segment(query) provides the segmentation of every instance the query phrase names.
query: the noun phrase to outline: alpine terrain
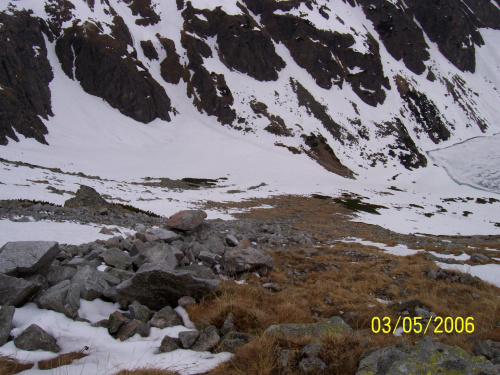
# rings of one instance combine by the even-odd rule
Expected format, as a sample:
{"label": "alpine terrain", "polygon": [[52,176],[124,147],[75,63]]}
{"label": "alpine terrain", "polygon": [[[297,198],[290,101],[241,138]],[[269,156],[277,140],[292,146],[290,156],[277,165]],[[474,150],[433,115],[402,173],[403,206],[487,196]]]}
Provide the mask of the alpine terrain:
{"label": "alpine terrain", "polygon": [[499,374],[500,366],[500,0],[0,0],[0,373],[61,374]]}

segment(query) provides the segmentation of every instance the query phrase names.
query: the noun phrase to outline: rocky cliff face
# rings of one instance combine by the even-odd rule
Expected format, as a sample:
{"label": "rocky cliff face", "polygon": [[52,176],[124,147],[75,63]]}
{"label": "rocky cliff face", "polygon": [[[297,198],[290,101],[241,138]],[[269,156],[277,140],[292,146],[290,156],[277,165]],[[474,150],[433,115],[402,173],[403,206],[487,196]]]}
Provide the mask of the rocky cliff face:
{"label": "rocky cliff face", "polygon": [[53,114],[51,108],[51,95],[48,85],[54,76],[47,58],[47,51],[42,29],[47,33],[47,26],[44,21],[37,18],[27,11],[17,11],[10,14],[0,13],[0,84],[0,144],[4,145],[8,143],[7,137],[17,141],[19,140],[15,132],[29,138],[33,138],[42,143],[46,143],[45,137],[47,129],[40,117],[46,119]]}
{"label": "rocky cliff face", "polygon": [[478,48],[485,45],[483,28],[500,29],[500,6],[498,0],[389,1],[341,0],[263,0],[224,1],[205,9],[198,0],[188,1],[178,0],[172,5],[152,0],[125,0],[112,5],[106,0],[44,0],[43,13],[33,0],[21,0],[7,6],[0,14],[0,143],[6,145],[10,140],[19,141],[17,134],[45,143],[50,128],[46,124],[52,114],[50,85],[54,63],[60,65],[68,79],[76,80],[87,93],[101,98],[124,115],[143,123],[159,120],[171,121],[174,110],[171,97],[174,85],[181,87],[186,97],[175,97],[175,103],[187,101],[193,109],[233,129],[257,135],[262,131],[276,138],[275,144],[298,154],[305,154],[330,171],[351,179],[356,176],[355,168],[395,162],[410,170],[428,165],[423,150],[430,145],[453,139],[464,130],[486,132],[495,116],[481,96],[490,91],[478,92],[472,73],[476,72]]}

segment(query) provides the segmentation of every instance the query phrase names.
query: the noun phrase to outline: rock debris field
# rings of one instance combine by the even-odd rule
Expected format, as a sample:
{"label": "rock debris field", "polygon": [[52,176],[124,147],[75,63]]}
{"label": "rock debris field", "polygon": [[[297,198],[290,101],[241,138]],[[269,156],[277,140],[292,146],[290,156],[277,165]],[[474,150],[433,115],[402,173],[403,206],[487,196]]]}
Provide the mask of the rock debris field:
{"label": "rock debris field", "polygon": [[[233,280],[239,284],[242,275],[252,273],[265,280],[274,267],[274,259],[262,248],[287,242],[302,245],[314,245],[314,239],[302,231],[256,224],[248,220],[224,221],[207,221],[203,210],[187,210],[178,212],[167,219],[144,212],[133,212],[121,206],[107,203],[93,188],[81,186],[76,195],[65,203],[64,207],[25,201],[0,201],[1,217],[19,221],[31,219],[72,220],[105,224],[101,232],[114,237],[78,245],[62,244],[52,241],[30,241],[8,242],[0,250],[0,343],[2,354],[17,353],[17,359],[32,363],[81,347],[82,358],[67,366],[69,373],[99,373],[126,368],[127,363],[119,364],[120,359],[104,364],[91,360],[94,348],[87,338],[78,343],[78,331],[71,341],[51,325],[46,311],[58,313],[60,321],[78,323],[79,330],[96,329],[100,337],[107,336],[106,340],[136,343],[148,338],[148,365],[172,369],[181,373],[202,373],[230,358],[232,352],[252,341],[254,335],[237,331],[233,315],[229,314],[220,326],[205,324],[194,326],[185,310],[218,291],[221,280]],[[460,348],[435,342],[427,336],[413,346],[406,343],[367,351],[361,356],[357,374],[411,374],[415,370],[427,372],[437,368],[445,369],[457,374],[498,374],[500,366],[500,343],[490,340],[476,341],[473,354]],[[316,323],[271,325],[264,334],[285,339],[341,334],[354,331],[340,316],[335,316]],[[292,364],[290,349],[279,352],[280,366],[290,373],[298,372],[305,374],[327,373],[327,366],[319,356],[322,344],[313,340],[303,347],[299,364]],[[394,304],[399,315],[428,318],[435,314],[418,300]],[[183,352],[198,353],[194,360],[176,359],[150,360],[151,357]],[[112,226],[133,227],[134,234],[123,236]],[[272,292],[279,292],[282,287],[278,283],[266,282],[262,286]],[[22,317],[27,315],[41,316],[35,323]],[[28,373],[38,372],[36,365]],[[39,353],[30,357],[26,352]]]}

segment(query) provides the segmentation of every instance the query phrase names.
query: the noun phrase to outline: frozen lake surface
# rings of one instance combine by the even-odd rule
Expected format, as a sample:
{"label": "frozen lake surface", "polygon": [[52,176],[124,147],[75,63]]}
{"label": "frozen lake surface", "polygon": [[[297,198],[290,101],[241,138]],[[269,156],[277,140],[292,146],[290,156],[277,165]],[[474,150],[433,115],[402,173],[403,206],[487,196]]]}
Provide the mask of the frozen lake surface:
{"label": "frozen lake surface", "polygon": [[429,156],[440,165],[444,167],[450,176],[459,184],[465,184],[480,189],[500,194],[500,133],[487,137],[477,137],[455,145],[442,149],[428,152]]}

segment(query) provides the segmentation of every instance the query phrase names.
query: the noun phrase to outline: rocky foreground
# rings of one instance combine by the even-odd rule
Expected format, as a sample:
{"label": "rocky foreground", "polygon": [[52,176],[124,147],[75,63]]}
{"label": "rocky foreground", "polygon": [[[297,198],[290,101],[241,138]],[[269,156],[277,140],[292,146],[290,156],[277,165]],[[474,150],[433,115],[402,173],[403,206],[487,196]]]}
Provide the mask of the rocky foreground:
{"label": "rocky foreground", "polygon": [[[271,277],[276,261],[264,249],[278,249],[286,245],[309,246],[308,260],[319,253],[317,237],[290,225],[270,225],[259,221],[239,220],[232,222],[206,221],[206,213],[201,210],[180,211],[167,219],[155,217],[145,212],[133,212],[125,207],[109,203],[91,188],[82,186],[75,196],[65,202],[65,207],[22,201],[5,201],[0,204],[0,216],[14,220],[74,220],[108,224],[101,231],[111,235],[118,230],[111,225],[134,227],[134,235],[118,235],[105,241],[99,240],[77,246],[45,241],[8,242],[0,250],[0,347],[13,339],[17,348],[30,351],[37,350],[61,352],[57,339],[34,324],[15,337],[11,337],[15,309],[33,301],[39,308],[56,311],[72,319],[84,321],[78,314],[81,299],[89,301],[100,299],[119,303],[123,310],[113,312],[107,319],[91,324],[107,329],[109,335],[124,342],[137,334],[147,338],[152,327],[161,328],[184,325],[187,329],[176,337],[165,336],[158,347],[158,354],[181,349],[200,351],[228,351],[236,353],[255,339],[255,333],[239,329],[245,313],[228,314],[217,324],[202,322],[192,323],[186,311],[220,293],[221,280],[245,280],[250,275],[257,276],[261,287],[272,295],[281,292],[283,287]],[[438,342],[430,337],[420,337],[416,345],[402,343],[382,348],[373,347],[368,338],[363,344],[367,349],[359,359],[357,374],[412,374],[416,373],[471,374],[498,374],[500,370],[500,342],[477,339],[472,353],[459,347]],[[350,320],[337,316],[324,317],[318,313],[316,322],[275,324],[268,327],[262,335],[281,341],[302,342],[299,355],[282,344],[276,355],[276,368],[281,373],[300,373],[305,374],[332,373],[321,353],[325,350],[323,338],[341,335],[363,336],[363,331],[346,324]],[[399,316],[421,317],[424,322],[437,315],[426,303],[414,299],[394,303],[389,307]],[[441,279],[464,285],[484,285],[478,278],[442,270],[425,273],[428,279]],[[309,272],[307,268],[301,273],[288,273],[290,283]],[[329,265],[328,270],[340,270],[341,266]]]}

